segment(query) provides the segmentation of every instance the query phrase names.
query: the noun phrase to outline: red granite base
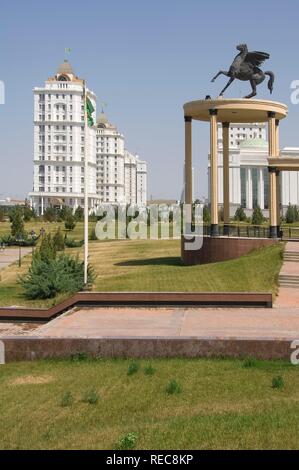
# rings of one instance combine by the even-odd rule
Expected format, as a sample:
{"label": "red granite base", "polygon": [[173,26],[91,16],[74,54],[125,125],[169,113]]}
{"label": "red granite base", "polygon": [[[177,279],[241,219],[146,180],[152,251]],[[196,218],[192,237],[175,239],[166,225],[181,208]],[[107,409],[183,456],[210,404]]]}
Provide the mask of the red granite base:
{"label": "red granite base", "polygon": [[201,248],[193,250],[185,250],[185,243],[184,237],[182,237],[181,244],[181,255],[183,263],[187,265],[205,264],[219,262],[238,258],[256,249],[280,243],[278,239],[262,238],[245,238],[223,237],[213,237],[205,236],[203,239],[203,244]]}

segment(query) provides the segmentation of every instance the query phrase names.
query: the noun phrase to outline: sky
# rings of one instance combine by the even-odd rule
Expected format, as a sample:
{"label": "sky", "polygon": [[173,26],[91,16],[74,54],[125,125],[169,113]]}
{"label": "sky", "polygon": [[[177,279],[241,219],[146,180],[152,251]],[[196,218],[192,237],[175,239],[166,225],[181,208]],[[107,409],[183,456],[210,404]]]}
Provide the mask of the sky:
{"label": "sky", "polygon": [[[107,103],[105,111],[108,117],[125,136],[127,149],[138,154],[148,162],[148,197],[180,199],[183,181],[184,135],[183,104],[210,95],[215,98],[226,83],[227,77],[221,77],[213,84],[209,81],[218,70],[228,68],[237,52],[236,44],[247,43],[250,50],[268,51],[272,56],[261,68],[274,71],[276,78],[272,100],[285,102],[289,107],[289,116],[281,125],[281,146],[299,146],[299,106],[290,103],[291,82],[299,79],[298,45],[299,41],[299,2],[292,0],[211,1],[199,0],[116,0],[52,1],[47,3],[36,0],[16,1],[2,0],[0,8],[0,79],[5,85],[5,104],[0,104],[0,197],[25,197],[32,188],[33,166],[33,87],[44,85],[45,80],[56,73],[57,68],[65,57],[65,48],[71,48],[69,59],[77,76],[86,79],[89,87],[97,94],[98,100]],[[207,194],[207,159],[209,143],[208,124],[195,122],[193,137],[194,146],[195,196],[200,197]],[[250,84],[235,81],[224,96],[239,98],[249,93]],[[271,99],[265,82],[258,87],[258,98]]]}

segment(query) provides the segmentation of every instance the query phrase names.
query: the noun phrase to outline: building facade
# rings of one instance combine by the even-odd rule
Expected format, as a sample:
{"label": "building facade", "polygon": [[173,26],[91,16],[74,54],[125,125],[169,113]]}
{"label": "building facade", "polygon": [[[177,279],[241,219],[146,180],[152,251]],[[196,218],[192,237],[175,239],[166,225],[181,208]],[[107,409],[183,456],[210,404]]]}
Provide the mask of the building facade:
{"label": "building facade", "polygon": [[[268,162],[268,143],[266,139],[266,124],[262,123],[253,123],[246,126],[239,124],[234,124],[230,125],[229,133],[230,141],[230,171],[229,175],[230,183],[230,214],[233,215],[238,207],[243,207],[246,213],[250,215],[255,207],[259,206],[263,211],[265,216],[268,216],[268,199],[269,185]],[[289,204],[294,204],[299,205],[299,175],[295,172],[284,171],[280,175],[280,192],[281,210],[285,212]],[[218,199],[220,207],[223,203],[223,170],[222,137],[222,126],[218,125]],[[299,148],[289,148],[287,147],[281,150],[281,155],[286,155],[299,156]],[[210,161],[209,163],[209,181],[210,179]]]}
{"label": "building facade", "polygon": [[[75,75],[70,64],[66,60],[58,69],[56,74],[45,82],[45,87],[34,87],[34,173],[33,190],[29,195],[33,207],[39,215],[43,215],[45,209],[50,206],[55,207],[69,206],[74,210],[79,206],[84,204],[84,162],[85,142],[84,119],[84,81]],[[96,210],[99,200],[96,190],[96,128],[88,128],[88,150],[89,172],[88,176],[89,188],[89,202],[90,210]],[[86,93],[96,110],[96,95],[88,89]]]}
{"label": "building facade", "polygon": [[118,131],[116,126],[110,123],[102,111],[97,120],[96,130],[97,166],[97,194],[99,195],[101,203],[108,204],[131,204],[146,205],[147,193],[147,163],[125,149],[125,140],[123,135]]}
{"label": "building facade", "polygon": [[[34,165],[33,188],[29,195],[31,205],[39,215],[43,215],[47,207],[58,207],[69,206],[74,212],[78,206],[84,206],[84,183],[85,179],[84,170],[85,140],[84,117],[84,81],[74,74],[71,64],[66,60],[60,66],[55,75],[46,80],[44,87],[34,87]],[[89,209],[92,213],[103,203],[124,204],[130,201],[142,203],[146,201],[146,181],[147,177],[146,162],[141,161],[137,156],[131,156],[132,165],[135,166],[135,174],[126,171],[125,158],[124,136],[120,134],[115,126],[109,123],[103,111],[99,116],[95,126],[88,128],[88,139],[87,146],[89,170],[88,176]],[[96,111],[96,96],[92,91],[87,89],[87,95]]]}

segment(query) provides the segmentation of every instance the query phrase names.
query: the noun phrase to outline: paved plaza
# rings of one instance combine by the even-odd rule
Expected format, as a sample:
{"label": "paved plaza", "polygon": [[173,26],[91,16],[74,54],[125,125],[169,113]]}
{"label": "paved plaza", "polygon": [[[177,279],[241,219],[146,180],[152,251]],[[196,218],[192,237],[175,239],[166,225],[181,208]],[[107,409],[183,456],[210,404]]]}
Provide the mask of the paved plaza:
{"label": "paved plaza", "polygon": [[258,338],[295,339],[299,338],[299,309],[244,309],[234,308],[230,309],[194,308],[161,308],[157,309],[128,307],[130,308],[84,308],[67,313],[48,323],[37,328],[32,334],[39,337],[68,338],[135,337],[196,337],[231,338]]}

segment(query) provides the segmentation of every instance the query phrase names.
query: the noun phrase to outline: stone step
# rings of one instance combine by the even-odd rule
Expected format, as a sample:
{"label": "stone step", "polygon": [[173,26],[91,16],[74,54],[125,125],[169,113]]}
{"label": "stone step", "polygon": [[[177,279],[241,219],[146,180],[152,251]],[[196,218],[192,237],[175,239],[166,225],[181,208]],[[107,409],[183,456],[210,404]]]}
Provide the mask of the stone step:
{"label": "stone step", "polygon": [[284,256],[288,256],[299,257],[299,252],[285,251],[284,254]]}
{"label": "stone step", "polygon": [[286,282],[279,282],[279,287],[285,287],[290,288],[299,289],[299,283],[289,283],[285,281]]}
{"label": "stone step", "polygon": [[283,280],[287,281],[298,282],[299,284],[299,277],[298,275],[294,275],[280,274],[278,279],[280,280],[278,281],[283,281]]}

